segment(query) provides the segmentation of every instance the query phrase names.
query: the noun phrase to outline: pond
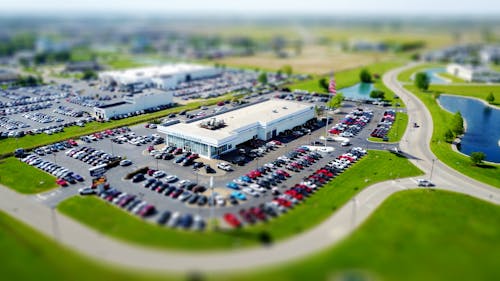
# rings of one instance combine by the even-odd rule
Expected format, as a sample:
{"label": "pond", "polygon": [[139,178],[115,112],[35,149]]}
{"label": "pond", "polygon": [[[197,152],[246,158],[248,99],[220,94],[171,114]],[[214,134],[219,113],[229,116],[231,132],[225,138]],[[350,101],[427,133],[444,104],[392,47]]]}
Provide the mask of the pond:
{"label": "pond", "polygon": [[375,89],[372,83],[358,83],[353,86],[345,88],[339,89],[338,92],[341,92],[344,96],[346,98],[352,100],[376,100],[371,98],[370,99],[370,95],[371,91]]}
{"label": "pond", "polygon": [[493,162],[500,163],[500,110],[486,105],[480,101],[475,99],[446,95],[441,95],[438,100],[443,108],[451,112],[455,112],[460,111],[465,121],[466,127],[466,131],[462,140],[460,151],[468,155],[472,152],[480,151],[486,153],[486,160]]}
{"label": "pond", "polygon": [[[446,69],[442,67],[437,67],[439,68],[431,68],[427,69],[424,71],[428,76],[430,79],[430,83],[433,84],[449,84],[449,81],[438,76],[439,73],[445,73],[446,71]],[[413,80],[416,74],[414,74],[412,78]]]}

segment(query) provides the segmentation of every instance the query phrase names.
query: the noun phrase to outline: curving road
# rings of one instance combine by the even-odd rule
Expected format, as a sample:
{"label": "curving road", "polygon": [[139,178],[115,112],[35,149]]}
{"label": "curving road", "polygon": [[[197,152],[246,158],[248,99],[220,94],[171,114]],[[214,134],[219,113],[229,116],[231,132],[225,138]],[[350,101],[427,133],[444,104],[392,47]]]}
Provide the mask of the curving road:
{"label": "curving road", "polygon": [[[0,188],[0,208],[4,211],[65,245],[77,250],[87,256],[110,263],[131,268],[171,272],[204,271],[222,271],[244,269],[272,265],[302,258],[331,246],[347,236],[362,223],[388,197],[394,193],[402,190],[417,188],[415,179],[408,178],[395,181],[389,181],[372,185],[362,191],[325,221],[310,230],[268,247],[199,253],[162,250],[129,244],[103,235],[39,203],[28,196],[21,195],[5,187]],[[411,65],[388,72],[382,79],[406,104],[408,111],[410,124],[414,122],[421,124],[420,128],[409,128],[405,133],[400,144],[401,150],[410,156],[412,162],[426,173],[426,177],[433,176],[432,181],[441,189],[462,193],[500,205],[500,190],[476,181],[462,175],[438,161],[433,161],[435,157],[428,147],[432,133],[432,120],[430,114],[423,104],[397,82],[397,74]]]}

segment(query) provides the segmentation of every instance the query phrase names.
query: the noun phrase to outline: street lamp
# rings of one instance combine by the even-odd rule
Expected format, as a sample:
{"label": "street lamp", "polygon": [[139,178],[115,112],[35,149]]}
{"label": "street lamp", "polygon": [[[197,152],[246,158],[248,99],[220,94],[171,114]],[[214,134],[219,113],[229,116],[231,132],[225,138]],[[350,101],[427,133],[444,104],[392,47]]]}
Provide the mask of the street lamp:
{"label": "street lamp", "polygon": [[432,159],[432,163],[430,175],[429,181],[432,181],[432,177],[433,173],[434,165],[436,159]]}

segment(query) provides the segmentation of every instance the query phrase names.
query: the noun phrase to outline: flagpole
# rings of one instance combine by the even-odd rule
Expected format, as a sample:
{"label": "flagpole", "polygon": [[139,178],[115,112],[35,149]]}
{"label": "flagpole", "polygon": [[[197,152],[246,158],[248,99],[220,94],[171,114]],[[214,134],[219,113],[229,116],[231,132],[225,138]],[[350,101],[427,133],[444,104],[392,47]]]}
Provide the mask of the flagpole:
{"label": "flagpole", "polygon": [[326,118],[325,133],[325,137],[324,146],[326,149],[328,138],[328,130],[329,114],[328,114],[330,110],[331,92],[330,87],[332,82],[333,76],[333,70],[330,74],[330,78],[328,90],[328,98],[326,110]]}

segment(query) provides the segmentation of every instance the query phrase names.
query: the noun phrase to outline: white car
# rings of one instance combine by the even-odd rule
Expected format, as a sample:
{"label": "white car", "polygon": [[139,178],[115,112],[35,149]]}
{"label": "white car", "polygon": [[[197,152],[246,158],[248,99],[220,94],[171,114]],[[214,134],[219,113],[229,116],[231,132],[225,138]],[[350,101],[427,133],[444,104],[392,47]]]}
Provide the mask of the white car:
{"label": "white car", "polygon": [[259,195],[254,189],[247,187],[243,187],[242,190],[245,193],[254,197],[259,197]]}
{"label": "white car", "polygon": [[154,172],[152,176],[155,178],[160,178],[166,176],[166,173],[163,171],[161,170],[157,170],[159,171]]}
{"label": "white car", "polygon": [[217,196],[216,199],[216,204],[219,206],[225,206],[226,202],[224,198],[221,196]]}
{"label": "white car", "polygon": [[125,160],[121,160],[119,164],[121,165],[119,166],[128,166],[132,164],[132,161],[127,159],[123,159]]}
{"label": "white car", "polygon": [[433,186],[435,185],[429,180],[425,179],[424,179],[419,179],[417,180],[418,186],[428,187]]}
{"label": "white car", "polygon": [[83,187],[85,188],[80,188],[78,191],[80,195],[91,195],[96,194],[96,190],[93,189],[89,187]]}
{"label": "white car", "polygon": [[226,171],[230,171],[232,170],[232,166],[231,165],[227,163],[221,162],[222,163],[218,163],[217,166],[220,169]]}
{"label": "white car", "polygon": [[166,182],[170,183],[174,182],[178,180],[178,177],[174,175],[170,175],[165,178]]}

